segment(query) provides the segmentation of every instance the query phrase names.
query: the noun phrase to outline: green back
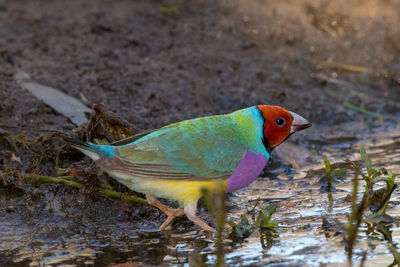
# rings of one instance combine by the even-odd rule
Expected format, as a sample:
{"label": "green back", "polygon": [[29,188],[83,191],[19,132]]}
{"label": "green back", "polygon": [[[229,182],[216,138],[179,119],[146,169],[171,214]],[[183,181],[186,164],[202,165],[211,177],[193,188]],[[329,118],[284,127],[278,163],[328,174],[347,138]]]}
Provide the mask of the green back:
{"label": "green back", "polygon": [[[172,124],[150,133],[130,144],[113,148],[117,158],[123,162],[119,171],[129,172],[133,175],[141,175],[156,178],[202,180],[221,178],[228,178],[234,171],[244,156],[247,150],[269,156],[262,144],[262,122],[255,111],[250,108],[229,114],[199,118]],[[112,166],[117,167],[116,161],[115,159]],[[128,168],[127,163],[131,163]]]}

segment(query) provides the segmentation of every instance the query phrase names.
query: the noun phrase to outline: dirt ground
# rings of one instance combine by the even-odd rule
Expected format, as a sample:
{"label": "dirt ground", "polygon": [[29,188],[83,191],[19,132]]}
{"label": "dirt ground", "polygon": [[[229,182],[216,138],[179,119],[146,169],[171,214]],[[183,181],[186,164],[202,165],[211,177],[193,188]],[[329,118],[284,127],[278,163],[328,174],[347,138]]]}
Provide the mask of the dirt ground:
{"label": "dirt ground", "polygon": [[[400,0],[315,1],[307,0],[268,1],[224,0],[220,1],[190,0],[161,1],[103,0],[92,1],[0,0],[0,181],[0,193],[4,196],[0,202],[0,221],[12,220],[21,228],[39,225],[38,235],[51,232],[56,235],[58,230],[45,228],[46,223],[58,224],[58,228],[73,233],[85,230],[91,222],[127,220],[136,227],[153,228],[164,218],[153,209],[98,195],[91,190],[99,184],[95,168],[88,159],[65,145],[60,138],[46,134],[47,129],[68,133],[77,126],[18,86],[14,78],[16,70],[23,70],[39,83],[55,88],[82,101],[89,107],[94,103],[104,103],[105,110],[141,129],[152,129],[174,122],[200,116],[225,113],[257,104],[274,104],[283,106],[309,119],[315,125],[309,131],[296,135],[291,140],[315,153],[316,159],[323,145],[339,138],[360,139],[364,134],[396,127],[400,118]],[[31,183],[19,178],[18,173],[35,173],[54,176],[58,167],[75,167],[84,186],[79,190],[62,185]],[[0,251],[0,257],[11,261],[14,256],[12,249]],[[184,219],[175,225],[180,229],[195,227]],[[128,190],[110,180],[112,186],[123,193]],[[11,160],[13,153],[21,159],[21,163]],[[110,228],[103,229],[105,233],[115,229]]]}

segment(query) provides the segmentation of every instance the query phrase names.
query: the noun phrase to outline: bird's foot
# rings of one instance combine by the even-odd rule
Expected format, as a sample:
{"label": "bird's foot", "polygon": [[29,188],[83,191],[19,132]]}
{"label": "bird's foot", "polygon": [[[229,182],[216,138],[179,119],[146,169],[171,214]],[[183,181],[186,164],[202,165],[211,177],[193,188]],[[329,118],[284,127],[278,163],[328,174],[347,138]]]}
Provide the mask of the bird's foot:
{"label": "bird's foot", "polygon": [[154,206],[158,208],[168,216],[166,220],[163,222],[159,228],[159,230],[163,230],[172,222],[175,217],[181,216],[185,214],[183,209],[182,208],[174,209],[169,208],[157,200],[154,196],[150,195],[146,195],[146,198],[149,203]]}
{"label": "bird's foot", "polygon": [[216,230],[203,221],[198,217],[196,216],[197,202],[195,202],[189,203],[184,206],[184,209],[179,208],[177,209],[173,209],[169,208],[157,200],[154,196],[150,195],[146,195],[146,198],[150,204],[158,208],[168,216],[166,220],[163,222],[159,228],[159,230],[165,230],[166,227],[172,222],[174,218],[180,216],[185,215],[189,218],[188,219],[192,221],[203,229],[203,230],[214,233],[216,232]]}
{"label": "bird's foot", "polygon": [[185,214],[182,208],[177,208],[179,209],[169,209],[163,212],[167,214],[168,217],[167,218],[161,225],[159,228],[159,230],[165,230],[166,227],[172,222],[175,217],[181,216]]}
{"label": "bird's foot", "polygon": [[204,230],[212,233],[216,233],[217,231],[202,220],[200,218],[196,217],[190,217],[189,219],[199,226]]}
{"label": "bird's foot", "polygon": [[214,233],[217,231],[205,222],[198,217],[196,216],[197,202],[192,202],[194,203],[189,203],[184,206],[184,212],[188,218],[188,219],[192,221],[203,229],[203,230],[208,231]]}

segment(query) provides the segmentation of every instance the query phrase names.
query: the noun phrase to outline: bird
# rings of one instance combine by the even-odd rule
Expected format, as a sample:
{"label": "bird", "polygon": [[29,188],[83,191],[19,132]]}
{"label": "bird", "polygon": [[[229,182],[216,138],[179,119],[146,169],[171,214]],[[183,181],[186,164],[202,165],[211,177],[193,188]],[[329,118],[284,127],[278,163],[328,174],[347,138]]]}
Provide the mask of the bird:
{"label": "bird", "polygon": [[[146,131],[108,145],[100,145],[68,137],[67,142],[95,161],[99,168],[133,191],[145,194],[148,203],[156,207],[167,215],[166,219],[158,229],[163,231],[173,221],[175,217],[183,215],[206,231],[215,232],[215,229],[210,226],[196,215],[198,201],[205,189],[210,192],[232,192],[246,187],[260,175],[271,156],[272,150],[296,132],[310,127],[311,123],[299,115],[280,106],[268,105],[256,105],[226,114],[209,116],[186,120],[168,125],[155,130]],[[158,200],[158,198],[174,200],[179,202],[180,207],[176,209],[169,208]]]}

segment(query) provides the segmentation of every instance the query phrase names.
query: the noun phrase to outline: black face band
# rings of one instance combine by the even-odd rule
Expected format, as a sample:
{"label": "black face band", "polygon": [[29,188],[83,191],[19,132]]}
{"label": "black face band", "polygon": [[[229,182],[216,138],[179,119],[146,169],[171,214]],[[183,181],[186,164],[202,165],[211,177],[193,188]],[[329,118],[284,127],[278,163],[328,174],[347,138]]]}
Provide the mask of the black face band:
{"label": "black face band", "polygon": [[270,145],[267,139],[263,138],[261,139],[264,146],[268,153],[271,154],[271,153],[273,149]]}
{"label": "black face band", "polygon": [[273,149],[270,145],[268,140],[264,137],[265,124],[265,120],[262,114],[262,112],[258,107],[258,106],[256,107],[259,112],[259,114],[263,121],[262,136],[263,136],[261,140],[266,150],[270,155]]}

